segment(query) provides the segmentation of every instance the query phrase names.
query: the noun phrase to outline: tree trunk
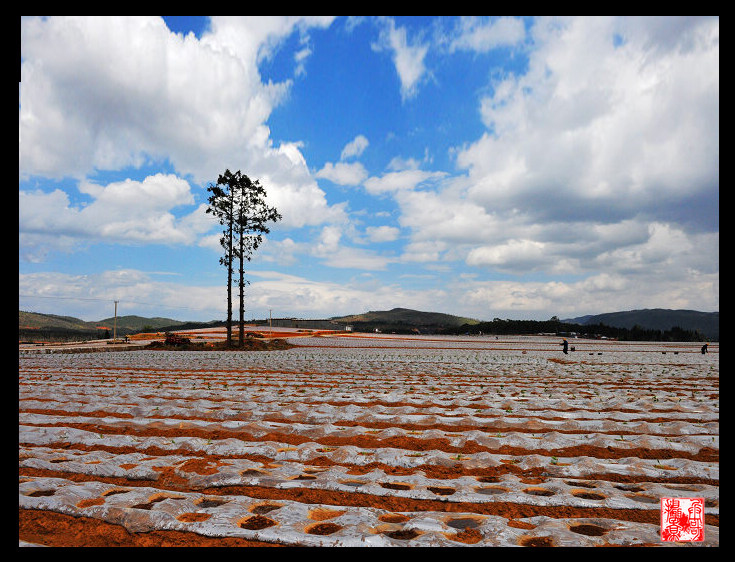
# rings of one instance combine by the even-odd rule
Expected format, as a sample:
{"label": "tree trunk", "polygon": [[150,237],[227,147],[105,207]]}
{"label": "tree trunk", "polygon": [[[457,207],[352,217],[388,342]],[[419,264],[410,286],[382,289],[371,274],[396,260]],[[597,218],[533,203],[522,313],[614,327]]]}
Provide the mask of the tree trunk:
{"label": "tree trunk", "polygon": [[239,246],[240,244],[239,259],[239,329],[238,342],[240,347],[243,347],[244,343],[244,236],[242,232],[240,232],[240,239]]}
{"label": "tree trunk", "polygon": [[233,265],[232,240],[232,224],[230,223],[228,234],[228,242],[227,269],[228,273],[227,290],[227,328],[226,347],[231,347],[232,343],[232,287]]}

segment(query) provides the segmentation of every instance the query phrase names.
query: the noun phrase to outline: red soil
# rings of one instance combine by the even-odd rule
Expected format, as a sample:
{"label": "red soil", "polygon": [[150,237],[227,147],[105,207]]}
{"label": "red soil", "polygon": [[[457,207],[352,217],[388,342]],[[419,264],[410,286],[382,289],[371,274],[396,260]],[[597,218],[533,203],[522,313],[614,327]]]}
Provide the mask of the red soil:
{"label": "red soil", "polygon": [[[438,499],[416,499],[404,497],[307,488],[276,488],[258,485],[222,486],[195,490],[208,496],[239,495],[265,500],[286,501],[342,507],[372,507],[390,512],[380,518],[385,523],[400,523],[408,518],[400,513],[427,511],[501,516],[508,520],[507,526],[531,531],[534,526],[519,519],[542,515],[554,518],[603,518],[659,525],[660,515],[658,504],[649,509],[582,508],[562,505],[539,505],[500,501],[486,502],[446,501],[452,495],[451,480],[464,476],[474,476],[481,482],[494,482],[504,475],[514,474],[530,485],[540,485],[547,481],[544,468],[524,470],[510,463],[480,468],[468,468],[459,461],[452,466],[422,465],[417,468],[402,468],[379,463],[360,465],[342,463],[350,475],[362,475],[376,469],[392,475],[422,474],[428,478],[445,480],[445,485],[435,489]],[[19,508],[19,538],[24,541],[52,546],[279,546],[272,543],[235,538],[211,538],[193,533],[160,530],[143,533],[131,533],[123,527],[89,517],[67,515],[50,511]],[[719,449],[703,447],[696,453],[688,453],[681,450],[579,446],[550,449],[527,449],[505,445],[493,449],[470,440],[459,447],[453,446],[447,438],[438,439],[404,436],[381,438],[363,434],[350,437],[325,436],[318,439],[324,454],[304,464],[320,468],[338,464],[329,457],[330,448],[351,445],[364,449],[395,448],[413,452],[435,450],[466,455],[481,452],[511,456],[536,455],[617,459],[634,456],[643,459],[663,460],[676,458],[711,463],[719,462]],[[189,456],[189,460],[176,467],[159,467],[156,481],[90,475],[72,472],[25,467],[19,468],[19,476],[63,478],[74,482],[97,481],[125,487],[150,486],[169,492],[191,492],[189,481],[176,472],[204,475],[214,474],[228,459],[245,458],[267,466],[274,460],[258,455],[220,457],[189,449],[140,448],[56,442],[44,446],[61,450],[88,451],[105,451],[119,455],[137,452],[152,457],[177,454]],[[162,436],[167,438],[198,437],[214,440],[233,438],[245,441],[273,441],[295,446],[315,439],[301,435],[275,431],[256,437],[244,431],[225,429],[211,419],[193,416],[167,416],[182,421],[179,427],[105,422],[105,418],[132,419],[132,414],[107,412],[103,407],[81,414],[71,406],[67,409],[20,408],[19,412],[63,416],[83,416],[95,420],[84,423],[49,422],[46,427],[68,427],[106,435]],[[524,429],[506,422],[514,416],[487,416],[487,423],[480,428],[476,426],[341,421],[335,425],[346,427],[358,425],[371,429],[396,428],[419,431],[434,429],[456,432],[476,430],[492,433],[505,431],[539,433],[538,429]],[[611,473],[576,478],[580,487],[584,479],[633,484],[642,481],[675,484],[702,484],[718,486],[718,481],[701,478],[670,476],[648,477]],[[319,508],[311,511],[309,517],[315,522],[304,532],[327,536],[340,527],[329,521],[344,510]],[[442,406],[440,397],[434,392],[422,406],[412,402],[389,402],[377,400],[359,404],[366,409],[374,406],[426,408]],[[467,528],[445,536],[457,542],[474,545],[483,538],[476,529]],[[265,528],[273,522],[265,515],[256,513],[242,519],[239,526],[249,529]],[[555,544],[552,537],[529,537],[519,539],[524,546],[549,546]],[[662,407],[654,411],[660,416],[641,418],[650,423],[661,423],[671,420],[666,415],[679,409]],[[716,378],[703,377],[691,383],[691,390],[705,382],[718,397],[719,384]],[[324,378],[338,379],[342,373],[301,373],[301,377],[313,374],[318,377],[311,386],[325,385]],[[191,512],[178,516],[181,521],[204,521],[209,515]],[[26,373],[19,385],[32,385],[46,377]],[[127,377],[148,377],[148,370],[125,367]],[[105,498],[83,499],[76,507],[103,505]],[[271,415],[263,421],[289,424],[292,419]],[[533,388],[539,385],[521,378],[507,383]],[[608,381],[609,388],[628,389],[633,383]],[[706,525],[719,526],[719,515],[706,514]],[[206,429],[185,422],[202,419],[212,422]],[[545,408],[545,420],[566,419]],[[352,404],[335,398],[321,403],[339,406]],[[201,373],[189,371],[180,376],[200,380]],[[589,526],[580,526],[579,533],[591,535],[596,530]],[[229,371],[208,369],[207,373],[217,373],[220,382]],[[105,367],[107,377],[115,377],[115,368]],[[611,435],[629,435],[634,431],[616,430]],[[246,385],[233,376],[230,386]],[[554,430],[560,433],[586,433],[580,430]],[[686,383],[681,383],[682,392],[691,392]],[[260,384],[277,384],[271,377]],[[90,375],[85,384],[93,383],[96,375]],[[271,371],[278,376],[289,376],[282,371]],[[610,408],[615,412],[626,412],[625,408]],[[694,423],[696,419],[676,418]],[[590,412],[609,411],[590,408]],[[167,376],[179,376],[172,370]],[[155,390],[148,397],[156,398]],[[121,467],[134,468],[132,463]]]}

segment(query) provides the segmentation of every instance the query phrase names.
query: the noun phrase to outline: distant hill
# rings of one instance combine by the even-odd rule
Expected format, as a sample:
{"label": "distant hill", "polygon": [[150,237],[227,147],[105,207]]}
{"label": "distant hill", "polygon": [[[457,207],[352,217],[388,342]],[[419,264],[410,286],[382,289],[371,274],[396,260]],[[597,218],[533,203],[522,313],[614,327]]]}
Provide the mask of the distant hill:
{"label": "distant hill", "polygon": [[19,311],[19,327],[40,328],[61,328],[82,330],[95,329],[102,327],[112,329],[115,324],[118,330],[135,331],[141,330],[145,325],[155,329],[183,324],[183,322],[167,318],[158,317],[148,318],[132,315],[112,317],[97,321],[85,321],[73,317],[31,312]]}
{"label": "distant hill", "polygon": [[19,328],[39,329],[46,328],[78,330],[84,330],[95,329],[96,323],[92,323],[86,322],[74,317],[19,311]]}
{"label": "distant hill", "polygon": [[371,311],[360,314],[332,318],[331,320],[340,324],[353,326],[355,329],[371,331],[375,329],[382,331],[409,332],[415,331],[430,332],[447,328],[458,327],[467,324],[471,325],[478,324],[480,320],[455,316],[449,314],[433,312],[424,312],[403,308],[395,308],[387,311]]}
{"label": "distant hill", "polygon": [[673,327],[678,327],[684,330],[698,331],[702,334],[715,340],[719,340],[719,312],[703,312],[691,310],[653,309],[628,310],[594,315],[589,315],[562,320],[572,324],[589,325],[603,324],[607,326],[630,329],[637,325],[644,329],[663,330],[669,330]]}
{"label": "distant hill", "polygon": [[[636,325],[644,329],[666,331],[674,327],[689,331],[695,331],[712,340],[719,341],[719,312],[702,312],[690,310],[643,309],[592,315],[588,315],[562,320],[565,324],[590,325],[602,324],[609,327],[631,329]],[[472,326],[483,326],[482,321],[438,312],[425,312],[403,308],[396,308],[386,311],[370,311],[365,313],[332,318],[323,322],[345,326],[352,326],[355,331],[371,332],[375,330],[400,333],[448,333]],[[19,339],[24,340],[46,340],[97,339],[105,336],[106,330],[112,335],[115,318],[89,322],[74,317],[19,311]],[[122,336],[146,330],[163,331],[181,329],[191,329],[225,325],[223,321],[199,322],[186,322],[160,317],[149,318],[130,315],[117,317],[117,335]]]}
{"label": "distant hill", "polygon": [[138,332],[144,329],[159,330],[166,328],[171,329],[186,324],[183,322],[167,318],[158,317],[148,318],[131,315],[117,317],[116,322],[114,317],[96,321],[86,321],[73,317],[22,311],[19,311],[19,337],[23,340],[37,340],[42,339],[51,341],[82,338],[83,339],[103,338],[108,330],[111,335],[116,328],[117,336],[122,336]]}
{"label": "distant hill", "polygon": [[[140,331],[146,327],[151,328],[155,330],[182,325],[184,322],[162,317],[142,317],[133,315],[117,316],[117,328],[127,330],[134,332]],[[95,324],[112,328],[115,321],[114,316],[100,321]]]}

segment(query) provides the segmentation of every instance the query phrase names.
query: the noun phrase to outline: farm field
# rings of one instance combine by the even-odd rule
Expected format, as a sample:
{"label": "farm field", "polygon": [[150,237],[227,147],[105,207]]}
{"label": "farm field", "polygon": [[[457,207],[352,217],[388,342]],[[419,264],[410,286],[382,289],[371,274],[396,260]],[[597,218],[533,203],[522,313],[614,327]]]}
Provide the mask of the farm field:
{"label": "farm field", "polygon": [[[564,356],[556,336],[444,337],[278,332],[298,347],[285,350],[244,352],[133,350],[86,353],[19,351],[19,545],[24,546],[628,546],[719,546],[719,346],[702,355],[698,344],[569,339],[575,350]],[[700,497],[705,499],[704,542],[662,542],[660,498]]]}

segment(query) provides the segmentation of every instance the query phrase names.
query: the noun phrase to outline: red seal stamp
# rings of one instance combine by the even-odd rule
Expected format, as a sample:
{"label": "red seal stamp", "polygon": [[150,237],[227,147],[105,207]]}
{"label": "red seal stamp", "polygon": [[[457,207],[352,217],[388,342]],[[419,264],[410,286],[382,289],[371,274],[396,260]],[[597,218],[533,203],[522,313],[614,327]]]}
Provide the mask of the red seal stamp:
{"label": "red seal stamp", "polygon": [[704,498],[661,498],[661,540],[667,542],[692,542],[704,540]]}

